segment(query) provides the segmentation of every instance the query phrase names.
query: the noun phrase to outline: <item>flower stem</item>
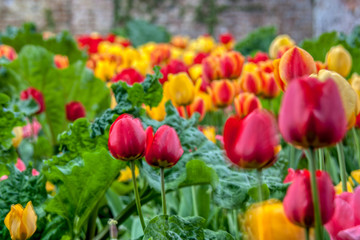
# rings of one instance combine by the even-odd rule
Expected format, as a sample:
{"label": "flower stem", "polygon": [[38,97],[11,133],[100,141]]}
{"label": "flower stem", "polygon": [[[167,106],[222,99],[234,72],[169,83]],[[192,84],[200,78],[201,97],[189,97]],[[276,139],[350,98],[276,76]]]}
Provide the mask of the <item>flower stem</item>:
{"label": "flower stem", "polygon": [[134,187],[135,200],[137,208],[138,213],[140,220],[143,231],[145,232],[145,224],[142,212],[141,207],[140,199],[137,185],[135,171],[135,161],[130,161],[130,165],[132,174],[132,178]]}
{"label": "flower stem", "polygon": [[321,217],[319,201],[319,197],[317,184],[316,177],[316,165],[314,159],[314,150],[310,148],[308,155],[308,162],[311,178],[311,182],[312,198],[314,207],[315,225],[315,233],[316,239],[321,240],[323,239],[322,221]]}
{"label": "flower stem", "polygon": [[344,153],[343,145],[342,142],[340,142],[335,146],[337,147],[338,157],[340,168],[340,174],[342,185],[342,190],[343,192],[347,192],[347,184],[346,169]]}
{"label": "flower stem", "polygon": [[193,206],[194,214],[195,216],[199,216],[197,203],[196,196],[196,187],[194,186],[191,187],[192,193],[192,198]]}
{"label": "flower stem", "polygon": [[167,215],[166,202],[165,189],[164,172],[164,168],[160,168],[161,178],[161,189],[162,201],[163,215]]}
{"label": "flower stem", "polygon": [[310,236],[309,231],[310,233],[308,226],[307,228],[306,226],[305,231],[306,240],[310,240]]}
{"label": "flower stem", "polygon": [[295,169],[296,165],[295,167],[295,147],[291,145],[289,145],[290,149],[290,153],[289,160],[290,158],[289,163],[290,167]]}
{"label": "flower stem", "polygon": [[259,202],[262,202],[263,200],[262,184],[262,170],[260,169],[257,170],[258,184],[258,193],[259,197],[258,195]]}
{"label": "flower stem", "polygon": [[323,149],[319,148],[321,149],[318,149],[319,164],[319,168],[321,171],[325,170],[324,154]]}
{"label": "flower stem", "polygon": [[355,147],[356,157],[358,160],[359,168],[360,166],[360,151],[359,140],[356,129],[355,128],[354,126],[352,129],[352,131],[355,144]]}

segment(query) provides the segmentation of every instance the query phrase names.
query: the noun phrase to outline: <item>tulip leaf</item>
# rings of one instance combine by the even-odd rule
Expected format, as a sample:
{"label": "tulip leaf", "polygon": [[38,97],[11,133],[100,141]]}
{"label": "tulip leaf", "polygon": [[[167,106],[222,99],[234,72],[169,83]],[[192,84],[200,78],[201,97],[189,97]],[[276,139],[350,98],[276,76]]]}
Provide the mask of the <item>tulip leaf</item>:
{"label": "tulip leaf", "polygon": [[205,229],[204,232],[205,236],[205,240],[234,240],[233,236],[227,232],[221,230],[217,231],[216,232],[208,229]]}
{"label": "tulip leaf", "polygon": [[81,228],[88,218],[90,214],[99,202],[104,196],[107,190],[111,185],[115,178],[119,174],[119,170],[126,164],[111,157],[107,150],[103,149],[96,152],[83,153],[83,158],[78,165],[73,165],[70,172],[66,172],[56,171],[52,173],[52,177],[57,179],[63,183],[59,185],[59,190],[52,200],[50,200],[46,207],[47,211],[55,213],[63,217],[67,220],[69,227],[75,235],[81,232]]}

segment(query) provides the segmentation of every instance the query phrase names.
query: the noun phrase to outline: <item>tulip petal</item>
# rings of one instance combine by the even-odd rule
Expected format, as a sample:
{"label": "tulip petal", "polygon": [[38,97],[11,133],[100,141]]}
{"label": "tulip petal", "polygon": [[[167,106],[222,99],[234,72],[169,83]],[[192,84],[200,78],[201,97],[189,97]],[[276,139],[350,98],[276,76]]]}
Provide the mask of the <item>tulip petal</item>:
{"label": "tulip petal", "polygon": [[31,201],[29,201],[26,206],[23,212],[22,219],[23,226],[27,229],[26,230],[27,238],[28,238],[34,234],[36,230],[36,228],[37,216],[35,212]]}

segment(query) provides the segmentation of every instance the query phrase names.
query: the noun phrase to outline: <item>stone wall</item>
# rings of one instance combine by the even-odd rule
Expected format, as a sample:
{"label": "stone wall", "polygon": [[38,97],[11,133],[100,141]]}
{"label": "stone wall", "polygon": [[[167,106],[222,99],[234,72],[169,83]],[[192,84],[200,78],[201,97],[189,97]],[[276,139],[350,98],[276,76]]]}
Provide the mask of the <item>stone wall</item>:
{"label": "stone wall", "polygon": [[360,0],[50,0],[0,0],[0,30],[9,25],[19,26],[25,21],[32,21],[42,30],[60,31],[66,29],[76,34],[95,32],[106,33],[117,23],[121,23],[130,18],[142,18],[167,27],[171,33],[184,34],[193,37],[206,33],[212,29],[215,35],[224,32],[230,31],[239,39],[255,28],[267,25],[274,25],[278,27],[280,33],[288,33],[297,41],[307,37],[320,34],[321,32],[335,30],[349,32],[353,26],[360,23]]}

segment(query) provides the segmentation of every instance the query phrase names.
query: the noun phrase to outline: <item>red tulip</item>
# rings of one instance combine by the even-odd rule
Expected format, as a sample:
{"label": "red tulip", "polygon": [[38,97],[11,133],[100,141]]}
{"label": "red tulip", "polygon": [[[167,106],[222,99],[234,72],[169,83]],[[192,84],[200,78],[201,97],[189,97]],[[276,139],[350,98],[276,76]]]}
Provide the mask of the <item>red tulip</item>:
{"label": "red tulip", "polygon": [[244,93],[240,93],[234,100],[235,109],[238,117],[242,118],[245,117],[253,111],[262,107],[261,104],[260,100],[253,94],[248,92],[242,92]]}
{"label": "red tulip", "polygon": [[241,53],[235,51],[231,51],[223,54],[220,59],[220,68],[221,76],[222,78],[233,79],[237,79],[241,74],[243,66],[245,60],[244,56],[241,55]]}
{"label": "red tulip", "polygon": [[41,92],[34,88],[31,87],[21,92],[20,97],[21,100],[26,100],[30,98],[31,97],[36,101],[39,106],[39,110],[34,114],[39,114],[45,111],[45,105],[43,96]]}
{"label": "red tulip", "polygon": [[108,144],[109,150],[114,157],[121,160],[126,161],[136,160],[144,156],[145,150],[145,145],[146,137],[145,132],[143,128],[139,119],[134,118],[128,114],[121,114],[110,127]]}
{"label": "red tulip", "polygon": [[220,107],[223,108],[228,106],[232,103],[235,96],[235,88],[234,83],[229,80],[225,79],[221,80],[212,81],[211,84],[211,94],[213,102],[216,107]]}
{"label": "red tulip", "polygon": [[184,62],[174,59],[170,61],[165,67],[161,68],[160,72],[163,74],[163,78],[159,79],[160,83],[163,84],[168,80],[168,74],[176,74],[182,72],[188,72],[188,69]]}
{"label": "red tulip", "polygon": [[317,78],[306,77],[293,80],[288,87],[283,98],[279,115],[279,123],[280,131],[286,141],[298,146],[306,148],[315,147],[323,147],[335,144],[343,138],[346,132],[347,122],[344,109],[338,88],[334,81],[330,79],[324,82],[320,82]]}
{"label": "red tulip", "polygon": [[234,38],[232,34],[230,33],[222,33],[224,34],[220,34],[219,37],[219,41],[224,44],[228,44],[230,42],[234,41]]}
{"label": "red tulip", "polygon": [[202,64],[202,62],[205,58],[209,56],[209,55],[210,54],[201,52],[197,54],[194,58],[193,63],[196,64]]}
{"label": "red tulip", "polygon": [[250,57],[249,55],[248,60],[248,62],[252,62],[257,64],[257,63],[269,60],[269,55],[268,57],[267,53],[261,52],[257,52],[255,56],[254,57]]}
{"label": "red tulip", "polygon": [[271,166],[276,160],[276,156],[280,149],[280,142],[275,119],[271,114],[263,110],[256,109],[246,117],[242,119],[235,117],[230,117],[225,123],[223,136],[226,153],[231,162],[242,168],[254,168],[259,169]]}
{"label": "red tulip", "polygon": [[123,70],[122,71],[113,77],[111,81],[114,82],[123,81],[127,83],[128,85],[132,85],[135,83],[140,83],[144,81],[144,77],[136,70],[132,68],[128,68]]}
{"label": "red tulip", "polygon": [[86,112],[85,108],[81,102],[75,101],[71,101],[73,102],[69,102],[66,106],[66,116],[67,120],[71,121],[75,121],[76,119],[85,117],[86,116]]}
{"label": "red tulip", "polygon": [[[310,181],[310,174],[308,170],[297,170],[292,180],[292,184],[289,187],[283,202],[284,210],[287,217],[291,222],[300,226],[305,227],[313,227],[315,222],[314,213],[314,208],[312,198],[311,188]],[[323,224],[327,223],[331,218],[334,212],[335,206],[334,202],[335,196],[335,192],[330,176],[326,172],[322,171],[316,171],[316,178],[319,195],[319,199],[321,212],[321,218]]]}
{"label": "red tulip", "polygon": [[213,80],[216,80],[221,78],[220,62],[220,58],[217,56],[209,56],[202,60],[203,75],[202,75],[205,81],[210,82]]}
{"label": "red tulip", "polygon": [[146,151],[145,158],[148,164],[155,167],[168,168],[174,166],[178,161],[183,154],[183,150],[178,136],[175,130],[171,127],[166,125],[162,125],[153,135],[153,131],[152,127],[148,127],[146,131]]}
{"label": "red tulip", "polygon": [[184,118],[185,118],[187,114],[188,119],[189,118],[196,112],[200,114],[199,122],[200,121],[204,118],[204,117],[206,113],[206,108],[204,99],[198,96],[197,96],[191,104],[186,106],[179,106],[177,109],[179,113],[180,116]]}
{"label": "red tulip", "polygon": [[360,214],[359,210],[360,204],[360,187],[357,187],[353,193],[345,192],[341,194],[336,196],[335,203],[335,210],[334,214],[329,222],[324,226],[330,235],[333,240],[355,240],[360,239]]}

